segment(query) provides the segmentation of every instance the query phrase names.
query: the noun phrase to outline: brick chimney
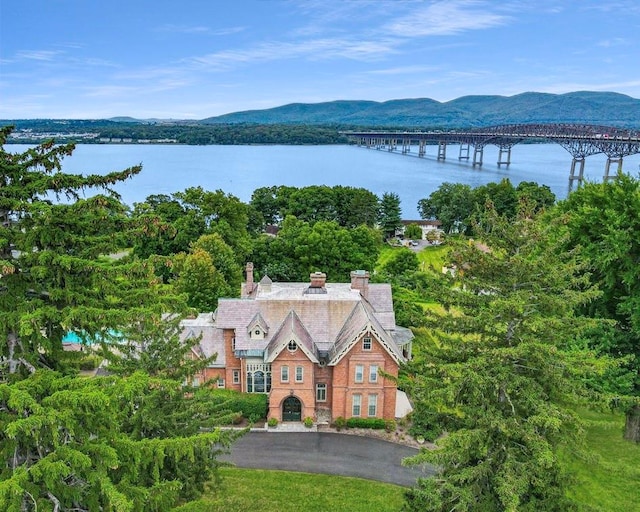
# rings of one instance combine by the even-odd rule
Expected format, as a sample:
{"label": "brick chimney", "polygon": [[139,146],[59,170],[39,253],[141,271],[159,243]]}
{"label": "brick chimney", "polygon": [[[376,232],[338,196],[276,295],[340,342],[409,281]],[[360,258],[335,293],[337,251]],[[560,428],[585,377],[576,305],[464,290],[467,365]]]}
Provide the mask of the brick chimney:
{"label": "brick chimney", "polygon": [[254,280],[253,271],[254,267],[252,262],[248,262],[245,269],[246,271],[246,281],[243,292],[242,296],[247,297],[251,295],[255,287]]}
{"label": "brick chimney", "polygon": [[362,270],[356,270],[351,272],[351,289],[355,290],[359,290],[361,295],[366,298],[368,295],[369,278],[370,276],[369,272]]}
{"label": "brick chimney", "polygon": [[324,287],[326,283],[326,274],[322,272],[315,272],[310,274],[310,288],[324,288]]}

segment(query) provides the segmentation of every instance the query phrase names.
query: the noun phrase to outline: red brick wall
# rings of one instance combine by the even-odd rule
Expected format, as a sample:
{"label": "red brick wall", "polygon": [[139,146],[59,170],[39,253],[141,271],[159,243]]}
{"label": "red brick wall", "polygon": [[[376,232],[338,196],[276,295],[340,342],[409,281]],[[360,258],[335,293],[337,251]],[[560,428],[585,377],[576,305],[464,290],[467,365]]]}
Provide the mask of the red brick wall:
{"label": "red brick wall", "polygon": [[[232,329],[225,329],[223,332],[225,351],[225,375],[226,387],[238,391],[244,390],[242,384],[244,380],[244,376],[242,371],[242,367],[240,359],[235,357],[233,349],[233,340],[235,336],[235,331]],[[238,370],[240,374],[240,381],[237,385],[233,383],[233,370]]]}
{"label": "red brick wall", "polygon": [[[292,353],[285,347],[272,364],[272,385],[269,397],[269,416],[282,421],[282,404],[285,398],[292,396],[298,397],[302,404],[302,419],[308,416],[315,419],[315,398],[314,363],[310,361],[304,352],[299,348]],[[281,368],[285,365],[289,367],[289,382],[281,382]],[[303,382],[296,382],[295,378],[297,365],[303,368]]]}
{"label": "red brick wall", "polygon": [[[395,415],[396,385],[394,381],[384,377],[378,373],[377,382],[369,382],[369,374],[371,365],[377,365],[379,370],[396,377],[398,373],[398,365],[377,340],[374,336],[364,335],[372,338],[372,345],[371,350],[363,350],[362,338],[358,340],[352,348],[333,369],[332,401],[332,413],[333,419],[339,416],[346,418],[352,417],[353,394],[361,394],[361,410],[360,417],[368,418],[368,395],[373,394],[377,395],[377,408],[375,417],[389,419],[393,419]],[[363,379],[361,383],[355,382],[356,365],[363,365]]]}

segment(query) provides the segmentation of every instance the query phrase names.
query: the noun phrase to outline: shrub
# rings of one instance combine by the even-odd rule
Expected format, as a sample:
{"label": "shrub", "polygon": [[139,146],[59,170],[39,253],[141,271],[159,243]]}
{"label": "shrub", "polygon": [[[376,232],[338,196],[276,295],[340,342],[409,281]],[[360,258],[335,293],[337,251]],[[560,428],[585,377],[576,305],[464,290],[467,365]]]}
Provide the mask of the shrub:
{"label": "shrub", "polygon": [[313,426],[313,418],[306,416],[303,421],[305,427],[310,428]]}
{"label": "shrub", "polygon": [[340,416],[335,419],[333,424],[335,428],[339,431],[344,428],[346,427],[346,421],[344,417]]}
{"label": "shrub", "polygon": [[101,361],[100,357],[93,355],[89,355],[82,358],[79,362],[79,369],[82,371],[88,371],[95,370],[99,365]]}
{"label": "shrub", "polygon": [[388,432],[395,432],[397,425],[396,421],[393,419],[388,419],[390,420],[385,420],[385,430]]}
{"label": "shrub", "polygon": [[276,427],[278,423],[278,422],[277,418],[273,417],[272,417],[270,418],[269,418],[267,423],[269,427]]}
{"label": "shrub", "polygon": [[386,423],[384,419],[378,418],[349,418],[346,422],[346,426],[350,428],[380,429],[386,429]]}
{"label": "shrub", "polygon": [[266,418],[268,407],[268,395],[260,393],[242,393],[234,390],[216,389],[214,394],[220,405],[220,409],[237,413],[253,422],[257,421],[262,418]]}
{"label": "shrub", "polygon": [[447,427],[447,420],[446,416],[440,414],[432,411],[426,410],[419,413],[419,414],[414,410],[412,414],[412,424],[408,431],[414,438],[421,437],[429,441],[433,441],[441,435]]}

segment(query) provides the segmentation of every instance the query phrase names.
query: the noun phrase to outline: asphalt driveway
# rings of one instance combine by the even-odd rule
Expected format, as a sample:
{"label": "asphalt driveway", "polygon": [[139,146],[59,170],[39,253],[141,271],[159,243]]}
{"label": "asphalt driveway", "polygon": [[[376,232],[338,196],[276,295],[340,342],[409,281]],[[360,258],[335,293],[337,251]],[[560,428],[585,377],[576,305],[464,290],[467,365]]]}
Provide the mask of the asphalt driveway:
{"label": "asphalt driveway", "polygon": [[334,433],[302,432],[285,432],[281,433],[263,432],[249,432],[232,444],[231,453],[220,458],[242,468],[282,470],[339,475],[375,480],[408,487],[414,485],[418,477],[432,476],[434,472],[431,467],[402,467],[401,460],[419,452],[413,448],[377,439]]}

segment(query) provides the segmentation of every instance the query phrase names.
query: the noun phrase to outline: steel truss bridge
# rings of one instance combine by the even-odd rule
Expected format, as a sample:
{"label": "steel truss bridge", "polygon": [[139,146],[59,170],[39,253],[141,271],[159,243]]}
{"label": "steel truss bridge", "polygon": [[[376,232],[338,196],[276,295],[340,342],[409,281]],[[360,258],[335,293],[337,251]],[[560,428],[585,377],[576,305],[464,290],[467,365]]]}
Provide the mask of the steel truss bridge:
{"label": "steel truss bridge", "polygon": [[614,175],[621,171],[624,157],[640,153],[640,132],[605,126],[578,124],[510,124],[469,130],[453,131],[369,131],[365,132],[351,131],[343,131],[339,133],[347,136],[350,142],[361,146],[405,154],[415,154],[411,148],[417,145],[417,157],[425,157],[427,145],[437,145],[437,160],[446,161],[447,145],[452,144],[459,145],[458,160],[471,160],[474,167],[481,167],[483,163],[484,146],[495,145],[499,149],[497,166],[508,166],[511,162],[511,149],[517,144],[523,142],[553,142],[559,144],[573,156],[569,177],[569,192],[576,182],[581,185],[584,176],[585,158],[591,155],[603,153],[608,156],[604,173],[604,180],[611,178],[611,164],[618,164]]}

